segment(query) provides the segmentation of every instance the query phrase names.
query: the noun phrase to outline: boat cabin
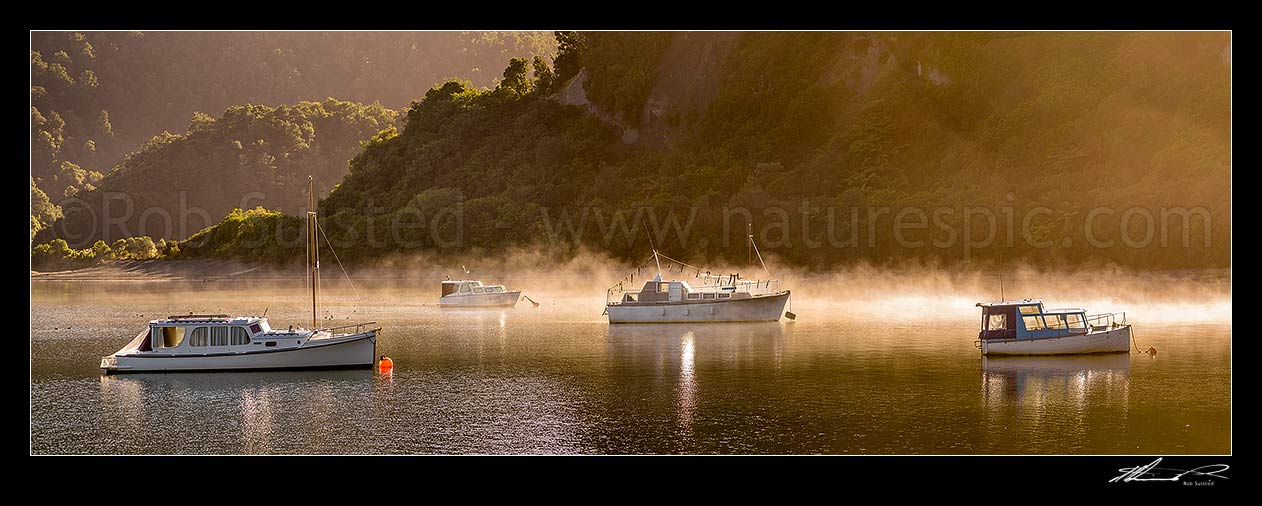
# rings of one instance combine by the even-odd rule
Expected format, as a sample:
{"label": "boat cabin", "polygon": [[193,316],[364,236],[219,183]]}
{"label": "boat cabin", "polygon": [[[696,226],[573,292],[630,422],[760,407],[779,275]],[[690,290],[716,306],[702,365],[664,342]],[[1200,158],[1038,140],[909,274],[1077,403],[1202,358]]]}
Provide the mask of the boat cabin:
{"label": "boat cabin", "polygon": [[506,293],[506,288],[502,285],[488,285],[484,286],[480,281],[472,280],[447,280],[442,282],[442,291],[440,297],[443,297],[454,294],[460,295],[502,293]]}
{"label": "boat cabin", "polygon": [[976,305],[982,308],[980,339],[1033,339],[1084,334],[1090,332],[1085,309],[1076,308],[1056,309],[1045,309],[1041,299],[1023,299],[1025,300],[980,303]]}
{"label": "boat cabin", "polygon": [[[265,346],[264,340],[253,338],[268,334],[269,339],[280,337],[286,337],[284,332],[272,332],[266,319],[255,317],[230,317],[226,315],[190,315],[186,316],[175,316],[151,321],[148,329],[142,332],[133,342],[137,351],[211,351],[256,345]],[[275,342],[269,342],[268,346],[276,346]],[[301,337],[297,332],[293,337]]]}
{"label": "boat cabin", "polygon": [[749,298],[751,293],[738,291],[736,286],[707,286],[706,289],[698,290],[685,281],[663,281],[659,278],[646,282],[639,292],[624,292],[620,303],[638,304],[709,302],[723,301],[735,299]]}

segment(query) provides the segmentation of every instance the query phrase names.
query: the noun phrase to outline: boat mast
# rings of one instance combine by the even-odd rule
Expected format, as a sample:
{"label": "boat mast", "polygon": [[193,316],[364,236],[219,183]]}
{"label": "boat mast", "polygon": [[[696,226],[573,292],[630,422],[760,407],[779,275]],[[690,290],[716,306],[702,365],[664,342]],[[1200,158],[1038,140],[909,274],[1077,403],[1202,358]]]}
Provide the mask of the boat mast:
{"label": "boat mast", "polygon": [[752,226],[752,222],[747,221],[747,265],[752,265],[753,255],[753,241]]}
{"label": "boat mast", "polygon": [[316,220],[316,216],[313,185],[313,177],[309,175],[309,205],[307,215],[308,257],[308,268],[311,272],[310,281],[311,279],[312,309],[312,330],[318,329],[317,314],[318,272],[319,267],[317,243],[315,234]]}
{"label": "boat mast", "polygon": [[658,274],[658,279],[663,279],[661,275],[661,269],[659,256],[657,251],[653,242],[651,233],[646,230],[646,234],[650,243],[651,248],[653,252],[653,256],[657,266]]}

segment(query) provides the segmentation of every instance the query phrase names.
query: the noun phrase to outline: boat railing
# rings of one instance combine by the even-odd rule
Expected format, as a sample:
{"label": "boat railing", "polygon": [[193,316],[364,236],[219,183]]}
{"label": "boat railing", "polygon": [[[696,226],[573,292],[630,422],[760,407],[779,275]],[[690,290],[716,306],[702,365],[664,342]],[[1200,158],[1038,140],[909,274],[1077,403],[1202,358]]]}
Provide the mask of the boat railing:
{"label": "boat railing", "polygon": [[354,334],[362,333],[362,328],[368,326],[373,325],[377,325],[378,322],[374,321],[361,323],[350,324],[332,327],[328,327],[317,329],[320,331],[331,331],[349,328],[354,328],[355,330]]}
{"label": "boat railing", "polygon": [[190,314],[192,313],[184,315],[172,315],[167,317],[168,320],[191,320],[200,321],[220,319],[229,319],[231,316],[227,314]]}
{"label": "boat railing", "polygon": [[780,290],[780,281],[776,280],[744,280],[732,281],[726,277],[721,277],[725,279],[720,280],[715,278],[705,279],[701,285],[697,286],[693,286],[693,293],[705,293],[714,292],[718,293],[729,292],[746,292],[752,295],[772,293],[778,293]]}
{"label": "boat railing", "polygon": [[1126,312],[1117,312],[1115,313],[1108,313],[1086,316],[1086,323],[1092,327],[1114,327],[1126,324]]}

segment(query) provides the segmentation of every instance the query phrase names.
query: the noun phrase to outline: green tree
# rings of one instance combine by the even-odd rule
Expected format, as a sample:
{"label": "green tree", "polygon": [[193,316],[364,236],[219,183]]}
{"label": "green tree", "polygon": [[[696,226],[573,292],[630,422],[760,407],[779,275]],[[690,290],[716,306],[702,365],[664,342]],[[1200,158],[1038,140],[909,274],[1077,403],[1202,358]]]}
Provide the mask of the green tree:
{"label": "green tree", "polygon": [[52,203],[45,192],[38,188],[33,177],[31,177],[31,240],[41,230],[50,226],[58,219],[62,218],[62,212],[61,208]]}
{"label": "green tree", "polygon": [[534,73],[536,89],[543,93],[552,93],[556,84],[556,75],[543,58],[538,55],[534,55],[532,64]]}
{"label": "green tree", "polygon": [[96,258],[101,260],[114,258],[114,253],[110,247],[102,240],[98,240],[92,245],[92,249]]}
{"label": "green tree", "polygon": [[571,31],[558,31],[553,33],[557,42],[557,55],[554,59],[553,65],[555,69],[556,81],[560,84],[577,75],[583,65],[582,58],[586,43],[582,33]]}
{"label": "green tree", "polygon": [[96,125],[96,131],[98,135],[106,137],[111,137],[114,135],[113,126],[110,121],[110,117],[108,111],[102,109],[97,116]]}
{"label": "green tree", "polygon": [[526,59],[522,58],[512,58],[503,73],[503,79],[499,84],[497,89],[504,89],[511,90],[515,95],[520,96],[529,93],[531,88],[531,83],[527,76],[527,72],[528,64]]}

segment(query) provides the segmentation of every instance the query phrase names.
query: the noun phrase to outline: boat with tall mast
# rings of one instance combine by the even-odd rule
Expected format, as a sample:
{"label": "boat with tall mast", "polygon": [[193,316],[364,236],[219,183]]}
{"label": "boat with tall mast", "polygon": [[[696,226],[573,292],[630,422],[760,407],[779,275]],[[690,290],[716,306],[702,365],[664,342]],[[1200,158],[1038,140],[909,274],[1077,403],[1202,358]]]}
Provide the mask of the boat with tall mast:
{"label": "boat with tall mast", "polygon": [[307,277],[311,294],[311,328],[272,329],[266,317],[219,314],[198,314],[178,315],[150,321],[148,326],[119,351],[102,358],[100,367],[105,374],[135,372],[327,368],[371,367],[375,360],[377,335],[381,328],[370,322],[321,328],[318,317],[319,269],[318,237],[324,234],[318,223],[312,182],[309,178],[310,200],[306,217],[307,241]]}
{"label": "boat with tall mast", "polygon": [[[668,257],[653,248],[652,260],[657,267],[657,275],[637,289],[625,289],[626,282],[634,283],[634,274],[607,290],[606,309],[609,323],[688,323],[711,322],[758,322],[779,321],[782,314],[792,320],[797,316],[784,310],[791,291],[781,288],[780,280],[773,280],[754,243],[752,233],[748,235],[751,251],[757,256],[769,280],[743,280],[739,273],[719,274]],[[686,280],[662,278],[662,259],[668,261],[668,272],[678,266],[678,272],[695,271],[693,281],[701,281],[697,286]]]}

